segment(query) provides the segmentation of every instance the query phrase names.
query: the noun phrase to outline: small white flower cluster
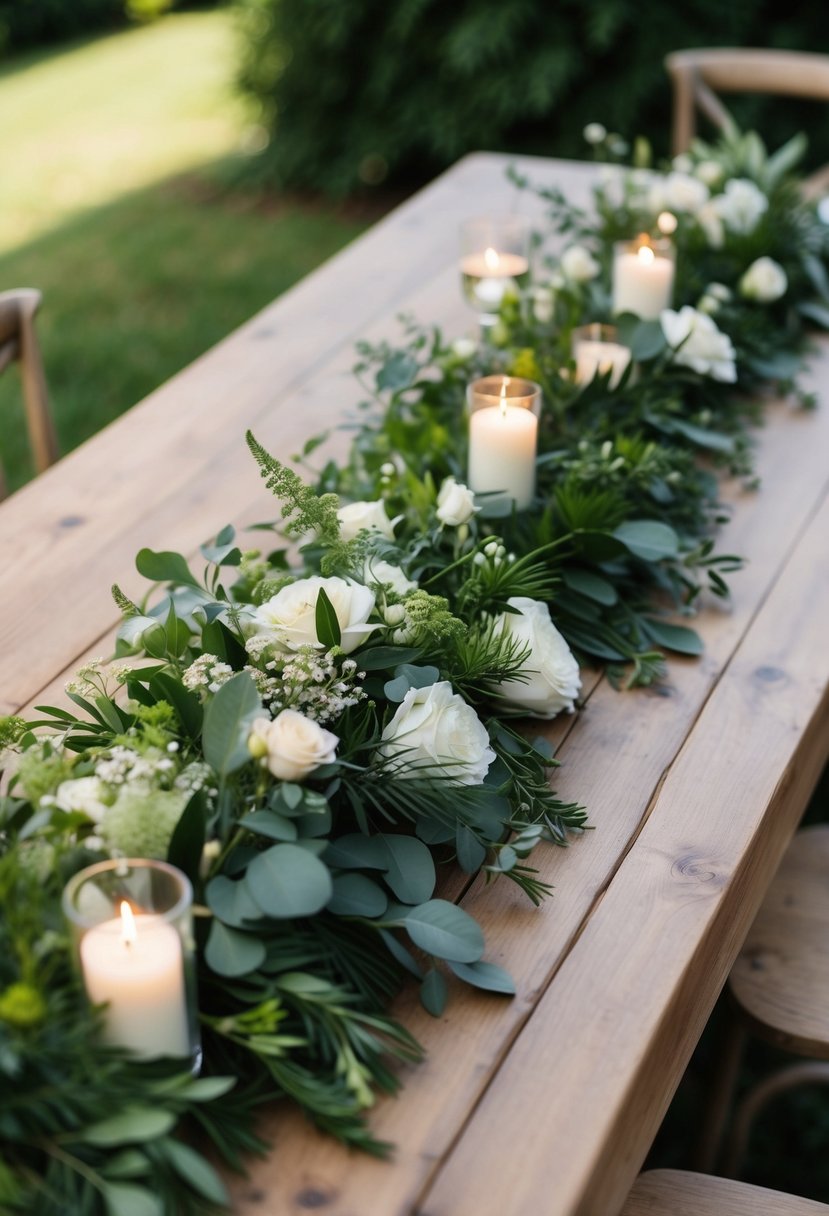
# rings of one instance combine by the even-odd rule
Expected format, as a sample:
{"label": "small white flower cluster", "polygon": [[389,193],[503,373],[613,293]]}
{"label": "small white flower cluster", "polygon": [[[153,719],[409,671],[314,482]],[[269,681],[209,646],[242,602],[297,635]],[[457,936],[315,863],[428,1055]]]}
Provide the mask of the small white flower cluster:
{"label": "small white flower cluster", "polygon": [[167,788],[170,784],[172,774],[177,767],[174,759],[162,753],[157,754],[153,752],[141,753],[122,745],[116,745],[95,765],[95,774],[99,780],[110,786],[120,786],[128,783],[135,786]]}
{"label": "small white flower cluster", "polygon": [[343,659],[337,648],[322,653],[310,646],[304,646],[289,657],[274,659],[266,664],[267,670],[277,673],[269,679],[273,695],[267,697],[273,715],[287,708],[297,708],[308,718],[319,723],[334,720],[347,709],[365,699],[367,694],[356,682],[365,679],[365,672],[358,670],[357,662],[349,658]]}
{"label": "small white flower cluster", "polygon": [[191,691],[216,693],[222,685],[228,681],[234,674],[232,667],[214,655],[206,653],[197,658],[184,672],[182,676],[182,682],[187,689]]}
{"label": "small white flower cluster", "polygon": [[67,693],[87,697],[106,692],[104,671],[105,661],[102,657],[96,657],[86,662],[78,671],[75,677],[64,686]]}
{"label": "small white flower cluster", "polygon": [[194,761],[181,770],[174,782],[174,788],[185,792],[189,797],[200,790],[205,789],[209,796],[216,797],[218,790],[211,784],[214,780],[214,775],[209,765],[202,761]]}

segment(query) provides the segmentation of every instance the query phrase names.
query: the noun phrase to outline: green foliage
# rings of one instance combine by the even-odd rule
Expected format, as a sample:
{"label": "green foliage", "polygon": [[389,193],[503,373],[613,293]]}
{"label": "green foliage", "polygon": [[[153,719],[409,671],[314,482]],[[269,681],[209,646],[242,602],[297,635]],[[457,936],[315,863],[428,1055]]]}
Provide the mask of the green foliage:
{"label": "green foliage", "polygon": [[334,494],[318,495],[312,487],[306,485],[299,476],[273,457],[257,442],[252,433],[248,430],[246,437],[247,444],[257,464],[269,490],[282,501],[282,517],[286,522],[286,529],[290,535],[301,536],[308,532],[316,533],[320,544],[335,544],[339,539],[340,529],[337,513],[338,501]]}
{"label": "green foliage", "polygon": [[[459,6],[434,0],[400,0],[392,6],[373,0],[238,0],[246,35],[241,84],[259,105],[272,138],[261,165],[282,183],[341,194],[362,187],[428,177],[471,150],[504,149],[563,156],[584,156],[581,132],[586,123],[611,117],[616,130],[644,133],[661,152],[668,151],[670,92],[663,60],[668,51],[691,46],[773,46],[805,50],[822,42],[819,10],[800,1],[770,24],[763,0],[750,0],[724,7],[713,0],[692,0],[681,8],[655,4],[646,13],[616,0],[557,4],[554,13],[540,0],[479,0]],[[819,123],[815,103],[784,104],[778,99],[737,98],[733,108],[742,125],[761,126],[776,144],[801,127],[811,131],[816,163],[829,159],[829,128]]]}

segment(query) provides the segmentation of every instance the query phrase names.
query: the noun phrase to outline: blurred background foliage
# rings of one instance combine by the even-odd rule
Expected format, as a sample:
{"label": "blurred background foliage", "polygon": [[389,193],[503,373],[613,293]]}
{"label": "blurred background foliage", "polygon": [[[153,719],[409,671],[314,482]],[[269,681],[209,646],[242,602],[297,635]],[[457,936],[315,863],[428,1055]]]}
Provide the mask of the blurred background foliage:
{"label": "blurred background foliage", "polygon": [[[261,172],[282,186],[311,188],[337,195],[382,183],[409,186],[427,179],[471,149],[522,151],[568,157],[585,156],[581,132],[586,122],[599,121],[630,139],[644,133],[662,155],[668,152],[671,98],[662,59],[670,50],[709,45],[816,49],[825,43],[824,15],[810,0],[795,0],[783,7],[775,0],[687,0],[682,6],[663,0],[647,5],[628,0],[508,0],[393,0],[236,0],[243,17],[242,87],[256,102],[270,142],[260,161]],[[801,128],[810,131],[814,162],[829,160],[829,128],[824,107],[745,98],[733,108],[745,126],[757,126],[773,146]]]}

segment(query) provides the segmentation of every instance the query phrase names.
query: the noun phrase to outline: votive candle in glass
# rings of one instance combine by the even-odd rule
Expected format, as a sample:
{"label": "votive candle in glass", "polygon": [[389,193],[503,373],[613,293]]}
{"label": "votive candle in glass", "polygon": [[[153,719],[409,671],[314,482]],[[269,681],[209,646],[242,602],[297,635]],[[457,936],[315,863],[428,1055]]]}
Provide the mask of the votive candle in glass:
{"label": "votive candle in glass", "polygon": [[671,305],[674,277],[674,247],[668,239],[653,240],[644,233],[632,241],[617,242],[614,247],[612,286],[612,310],[614,314],[631,312],[643,319],[657,319],[661,311]]}
{"label": "votive candle in glass", "polygon": [[461,225],[461,250],[460,267],[464,297],[477,314],[483,330],[495,324],[503,298],[509,290],[518,291],[528,282],[530,267],[530,227],[525,217],[515,215],[470,219]]}
{"label": "votive candle in glass", "polygon": [[107,1043],[125,1048],[140,1058],[175,1057],[186,1061],[196,1071],[202,1058],[198,1028],[191,914],[192,886],[183,872],[164,862],[144,859],[118,859],[95,864],[72,877],[63,893],[63,911],[71,927],[82,978],[91,1004],[103,1005],[103,1038]]}
{"label": "votive candle in glass", "polygon": [[573,329],[571,337],[572,354],[576,364],[575,379],[577,383],[588,383],[597,375],[610,373],[609,388],[615,388],[631,361],[631,349],[617,341],[618,332],[615,326],[593,323]]}
{"label": "votive candle in glass", "polygon": [[472,382],[467,389],[469,412],[469,454],[468,479],[470,488],[476,493],[501,493],[512,499],[517,510],[526,510],[534,499],[538,423],[541,401],[541,389],[537,384],[525,378],[493,375]]}

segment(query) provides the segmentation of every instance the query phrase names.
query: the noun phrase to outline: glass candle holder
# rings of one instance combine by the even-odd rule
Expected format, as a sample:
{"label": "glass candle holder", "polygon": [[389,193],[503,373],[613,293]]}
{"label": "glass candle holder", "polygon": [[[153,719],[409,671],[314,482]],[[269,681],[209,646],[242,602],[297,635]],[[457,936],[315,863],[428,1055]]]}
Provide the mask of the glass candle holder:
{"label": "glass candle holder", "polygon": [[528,283],[530,268],[530,227],[525,217],[510,216],[470,219],[461,225],[461,252],[460,265],[463,296],[477,314],[483,335],[496,323],[501,303],[508,291],[517,292]]}
{"label": "glass candle holder", "polygon": [[63,892],[63,911],[71,927],[78,964],[90,1003],[103,1006],[103,1038],[109,1044],[126,1048],[140,1058],[174,1057],[185,1061],[195,1073],[201,1062],[191,910],[193,889],[185,874],[165,862],[143,859],[119,859],[98,863],[74,875]]}
{"label": "glass candle holder", "polygon": [[612,285],[612,310],[614,314],[631,312],[643,319],[657,319],[662,310],[669,307],[672,299],[675,265],[673,243],[666,239],[653,240],[644,233],[632,241],[618,242],[614,245]]}
{"label": "glass candle holder", "polygon": [[526,510],[534,499],[538,422],[541,405],[541,390],[538,384],[524,378],[493,375],[473,381],[467,388],[467,400],[469,408],[469,454],[468,479],[470,488],[477,493],[501,493],[512,499],[517,510]]}
{"label": "glass candle holder", "polygon": [[609,388],[615,388],[631,361],[631,349],[618,342],[618,329],[614,326],[597,323],[593,323],[573,329],[571,337],[571,346],[573,358],[576,364],[575,379],[577,383],[588,383],[597,375],[606,375],[610,373]]}

